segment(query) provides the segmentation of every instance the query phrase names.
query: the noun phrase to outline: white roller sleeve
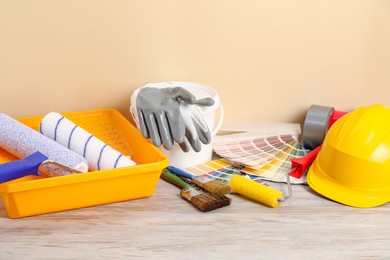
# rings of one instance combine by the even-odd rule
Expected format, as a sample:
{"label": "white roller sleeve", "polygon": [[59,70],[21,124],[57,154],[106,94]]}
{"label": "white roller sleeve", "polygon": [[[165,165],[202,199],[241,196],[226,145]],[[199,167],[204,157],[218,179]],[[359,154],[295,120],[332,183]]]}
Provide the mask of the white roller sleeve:
{"label": "white roller sleeve", "polygon": [[[29,127],[7,115],[0,113],[0,147],[12,154],[20,159],[22,159],[38,151],[48,157],[49,159],[79,171],[84,172],[88,172],[88,164],[86,159],[74,152],[66,148],[43,135]],[[68,175],[70,172],[57,166],[50,164],[40,166],[39,170],[47,175],[52,176]]]}
{"label": "white roller sleeve", "polygon": [[121,153],[88,132],[82,128],[60,114],[55,112],[51,112],[44,117],[41,122],[38,130],[44,135],[82,156],[87,160],[91,170],[101,170],[132,166],[136,165],[136,163]]}

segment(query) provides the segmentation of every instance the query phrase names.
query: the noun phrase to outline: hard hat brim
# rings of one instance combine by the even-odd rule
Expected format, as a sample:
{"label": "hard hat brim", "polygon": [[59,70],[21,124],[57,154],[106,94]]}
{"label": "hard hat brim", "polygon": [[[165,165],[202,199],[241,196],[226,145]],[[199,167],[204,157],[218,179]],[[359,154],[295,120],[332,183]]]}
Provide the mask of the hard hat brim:
{"label": "hard hat brim", "polygon": [[372,192],[345,186],[341,185],[337,183],[324,173],[321,169],[318,163],[318,157],[313,163],[310,168],[308,172],[307,179],[308,184],[313,190],[327,198],[342,204],[354,207],[363,208],[367,208],[376,207],[385,204],[389,202],[388,198],[379,197],[372,194]]}

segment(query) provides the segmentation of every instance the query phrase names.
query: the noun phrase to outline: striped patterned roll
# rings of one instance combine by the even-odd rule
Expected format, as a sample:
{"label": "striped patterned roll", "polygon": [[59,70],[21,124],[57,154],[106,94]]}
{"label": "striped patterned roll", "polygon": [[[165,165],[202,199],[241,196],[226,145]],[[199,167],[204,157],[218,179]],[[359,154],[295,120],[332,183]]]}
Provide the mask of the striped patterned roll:
{"label": "striped patterned roll", "polygon": [[41,122],[39,128],[39,132],[62,145],[71,150],[84,157],[88,162],[90,169],[94,171],[124,167],[137,165],[136,163],[121,153],[88,132],[60,114],[55,112],[51,112],[44,117]]}
{"label": "striped patterned roll", "polygon": [[[66,148],[43,135],[29,127],[7,115],[0,113],[0,147],[20,159],[22,159],[38,151],[45,155],[49,159],[79,171],[84,172],[88,172],[88,163],[86,159],[74,152]],[[52,176],[68,175],[70,172],[57,166],[51,164],[48,164],[40,166],[39,170],[47,175]]]}

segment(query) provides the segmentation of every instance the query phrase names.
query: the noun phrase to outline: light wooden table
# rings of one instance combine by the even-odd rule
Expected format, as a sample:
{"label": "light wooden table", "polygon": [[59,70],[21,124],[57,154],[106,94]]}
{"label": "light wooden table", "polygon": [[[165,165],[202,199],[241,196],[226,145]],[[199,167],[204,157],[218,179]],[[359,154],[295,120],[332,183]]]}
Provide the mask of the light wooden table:
{"label": "light wooden table", "polygon": [[[43,215],[17,219],[9,219],[2,203],[0,203],[0,259],[201,259],[373,259],[390,259],[390,204],[368,209],[353,208],[333,202],[316,194],[307,185],[293,185],[293,196],[276,208],[270,208],[236,195],[228,194],[232,201],[230,206],[206,213],[200,212],[188,202],[180,197],[180,189],[160,179],[153,196],[147,198]],[[251,130],[264,129],[264,125],[234,122],[230,124],[225,123],[223,129],[228,130]],[[279,129],[296,129],[296,125],[276,125],[270,130],[273,134]],[[286,184],[271,183],[271,186],[285,193],[287,189]]]}
{"label": "light wooden table", "polygon": [[[160,179],[153,196],[147,198],[37,216],[18,219],[9,219],[4,206],[0,202],[0,259],[198,259],[390,259],[390,204],[368,209],[360,209],[341,205],[323,198],[311,191],[310,187],[303,185],[293,186],[293,196],[276,208],[270,208],[232,194],[227,195],[233,200],[230,206],[206,213],[201,212],[180,197],[178,188]],[[271,184],[285,193],[287,188],[284,184]]]}

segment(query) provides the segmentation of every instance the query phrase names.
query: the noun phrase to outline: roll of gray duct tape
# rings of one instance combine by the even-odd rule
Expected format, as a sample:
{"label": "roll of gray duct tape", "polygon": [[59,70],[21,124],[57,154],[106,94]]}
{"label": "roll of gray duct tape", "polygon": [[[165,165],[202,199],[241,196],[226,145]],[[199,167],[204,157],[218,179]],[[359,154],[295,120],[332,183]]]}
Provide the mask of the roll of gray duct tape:
{"label": "roll of gray duct tape", "polygon": [[329,127],[330,118],[334,111],[333,107],[322,106],[318,105],[311,105],[308,110],[305,118],[303,130],[303,143],[305,147],[311,150],[322,144]]}

